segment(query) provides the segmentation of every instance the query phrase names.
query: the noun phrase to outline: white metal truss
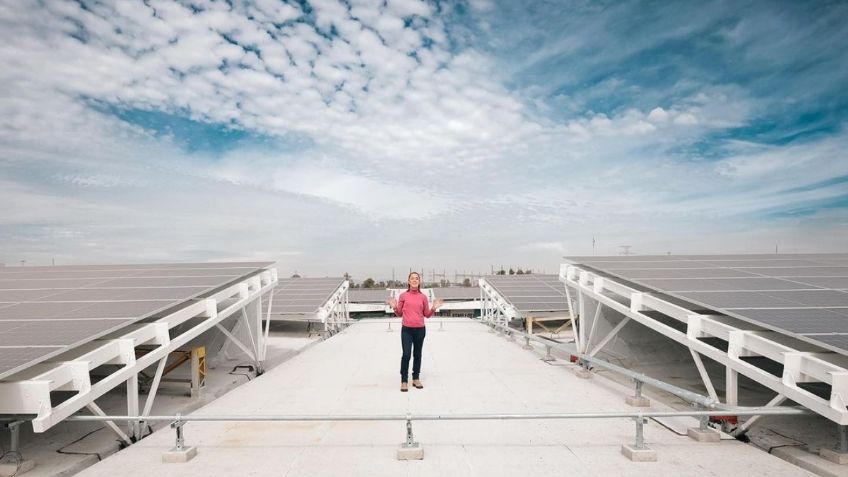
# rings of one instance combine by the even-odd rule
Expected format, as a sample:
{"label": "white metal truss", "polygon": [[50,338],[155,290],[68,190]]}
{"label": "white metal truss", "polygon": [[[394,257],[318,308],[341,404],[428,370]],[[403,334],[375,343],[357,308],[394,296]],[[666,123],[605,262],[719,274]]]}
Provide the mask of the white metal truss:
{"label": "white metal truss", "polygon": [[[159,364],[141,416],[149,415],[167,355],[236,313],[245,311],[247,317],[255,321],[256,356],[263,357],[267,340],[261,331],[262,309],[261,297],[271,294],[278,281],[276,269],[266,269],[257,275],[244,279],[209,297],[200,300],[152,322],[129,325],[113,335],[95,340],[70,350],[52,359],[26,369],[0,382],[0,414],[21,415],[35,415],[32,424],[35,432],[43,432],[85,407],[97,413],[95,400],[122,384],[127,383],[128,416],[139,416],[138,386],[137,381],[138,373],[152,365]],[[92,380],[91,371],[104,365],[119,365],[118,369],[96,382]],[[72,391],[77,393],[63,402],[53,405],[50,393],[55,391]],[[136,357],[135,348],[144,345],[157,347],[140,357]],[[138,438],[138,423],[130,431]],[[195,319],[188,327],[177,327]]]}
{"label": "white metal truss", "polygon": [[489,283],[488,283],[484,277],[479,280],[479,285],[481,292],[481,319],[486,322],[498,324],[504,326],[508,326],[509,321],[513,319],[522,317],[519,311]]}
{"label": "white metal truss", "polygon": [[350,284],[348,280],[343,280],[341,284],[317,311],[316,316],[324,325],[325,332],[331,335],[340,331],[351,323],[350,315],[349,296],[349,288]]}
{"label": "white metal truss", "polygon": [[[608,277],[604,277],[576,265],[562,264],[559,278],[565,285],[578,293],[581,321],[584,314],[587,299],[593,300],[625,316],[627,321],[634,321],[674,340],[690,349],[710,394],[716,393],[700,361],[700,356],[705,356],[725,366],[727,381],[726,404],[736,405],[739,373],[773,390],[780,396],[791,400],[841,425],[848,423],[848,358],[777,332],[722,315],[700,314],[647,293],[639,291]],[[776,376],[742,359],[750,357],[764,357],[783,365],[783,376]],[[831,388],[829,399],[824,399],[802,388],[799,383],[826,382]],[[651,317],[647,312],[658,312],[685,325],[686,331],[682,332]],[[727,352],[701,340],[704,338],[718,338],[728,343]]]}

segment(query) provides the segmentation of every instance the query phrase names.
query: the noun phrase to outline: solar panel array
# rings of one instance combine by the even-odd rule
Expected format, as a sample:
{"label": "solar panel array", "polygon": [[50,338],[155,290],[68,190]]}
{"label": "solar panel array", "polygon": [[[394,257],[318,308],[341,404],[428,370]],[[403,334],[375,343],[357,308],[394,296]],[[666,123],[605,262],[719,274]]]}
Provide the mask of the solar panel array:
{"label": "solar panel array", "polygon": [[848,254],[793,254],[789,255],[665,256],[592,257],[567,257],[571,261],[607,273],[707,308],[745,320],[773,330],[798,337],[843,354],[848,354]]}
{"label": "solar panel array", "polygon": [[380,288],[382,289],[349,289],[349,300],[351,303],[370,304],[377,304],[384,303],[391,296],[391,292],[389,290]]}
{"label": "solar panel array", "polygon": [[242,262],[232,263],[121,265],[35,267],[0,267],[0,379],[77,346],[208,293],[230,283],[252,275],[274,263],[272,262]]}
{"label": "solar panel array", "polygon": [[445,300],[446,301],[461,301],[480,300],[480,289],[476,286],[471,287],[455,286],[450,287],[437,287],[432,289],[436,298]]}
{"label": "solar panel array", "polygon": [[528,274],[526,275],[500,275],[488,276],[484,279],[497,290],[499,294],[512,304],[521,313],[541,312],[552,312],[567,311],[568,307],[565,289],[557,275]]}
{"label": "solar panel array", "polygon": [[272,315],[314,315],[328,300],[332,295],[343,283],[344,278],[281,278],[275,290],[271,311]]}

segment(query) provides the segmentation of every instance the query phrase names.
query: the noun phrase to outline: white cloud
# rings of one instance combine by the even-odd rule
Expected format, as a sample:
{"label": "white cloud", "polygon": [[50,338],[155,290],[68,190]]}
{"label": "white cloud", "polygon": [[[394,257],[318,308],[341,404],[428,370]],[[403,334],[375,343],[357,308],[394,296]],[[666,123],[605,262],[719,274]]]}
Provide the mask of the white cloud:
{"label": "white cloud", "polygon": [[[570,244],[588,242],[577,235],[591,229],[636,243],[627,233],[654,237],[668,224],[714,227],[739,215],[834,197],[839,186],[782,194],[780,190],[848,174],[843,165],[844,133],[815,147],[766,148],[744,143],[730,144],[732,156],[714,163],[682,163],[673,155],[713,131],[745,124],[757,108],[748,91],[734,85],[674,85],[692,93],[599,113],[586,107],[587,100],[562,93],[556,105],[547,97],[547,83],[516,90],[509,72],[485,47],[475,51],[472,38],[459,38],[433,5],[419,1],[313,1],[315,26],[298,6],[269,0],[231,7],[225,2],[208,2],[199,15],[178,1],[98,3],[85,10],[76,2],[50,1],[35,13],[22,4],[0,4],[0,170],[3,174],[0,201],[19,208],[0,219],[4,231],[0,246],[4,250],[51,249],[30,227],[71,238],[63,245],[83,255],[101,247],[117,258],[126,249],[148,258],[243,256],[242,249],[332,266],[359,249],[373,248],[372,258],[410,249],[430,257],[480,255],[479,262],[504,250],[522,250],[547,260]],[[180,150],[181,138],[152,133],[103,111],[111,107],[169,113],[209,124],[228,124],[268,138],[268,146],[247,145],[215,157]],[[572,52],[604,30],[594,23],[581,30],[592,34],[543,47],[528,62]],[[610,74],[595,90],[602,96],[633,86]],[[374,240],[373,222],[403,223],[402,230]],[[491,1],[471,1],[471,16],[494,11]],[[443,250],[421,239],[438,230]],[[325,236],[354,236],[349,247]],[[262,238],[244,238],[244,230],[263,230]]]}

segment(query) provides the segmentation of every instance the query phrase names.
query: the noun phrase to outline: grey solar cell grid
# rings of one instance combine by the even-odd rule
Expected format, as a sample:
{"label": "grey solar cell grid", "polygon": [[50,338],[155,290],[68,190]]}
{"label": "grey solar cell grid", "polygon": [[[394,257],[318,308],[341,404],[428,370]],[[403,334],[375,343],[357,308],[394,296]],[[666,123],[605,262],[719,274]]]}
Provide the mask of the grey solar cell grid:
{"label": "grey solar cell grid", "polygon": [[751,277],[746,278],[704,279],[643,279],[641,282],[652,287],[669,291],[748,291],[813,289],[818,287],[803,283],[780,279]]}
{"label": "grey solar cell grid", "polygon": [[383,303],[391,294],[387,289],[352,289],[348,291],[350,303]]}
{"label": "grey solar cell grid", "polygon": [[550,275],[530,274],[528,275],[498,276],[486,276],[486,281],[491,285],[509,302],[520,312],[553,311],[566,311],[568,307],[565,290],[557,275]]}
{"label": "grey solar cell grid", "polygon": [[458,286],[456,287],[448,287],[434,288],[433,291],[436,297],[445,300],[479,300],[480,296],[480,291],[479,287],[464,287]]}
{"label": "grey solar cell grid", "polygon": [[848,254],[793,254],[788,255],[674,256],[636,257],[572,257],[570,261],[649,288],[695,305],[730,315],[782,333],[797,337],[848,356]]}
{"label": "grey solar cell grid", "polygon": [[270,313],[274,315],[304,315],[317,313],[318,309],[325,304],[330,297],[343,284],[344,278],[288,278],[280,280],[275,290]]}
{"label": "grey solar cell grid", "polygon": [[58,354],[161,312],[182,306],[219,288],[257,273],[274,262],[240,262],[236,263],[117,265],[36,267],[5,267],[0,270],[0,379]]}

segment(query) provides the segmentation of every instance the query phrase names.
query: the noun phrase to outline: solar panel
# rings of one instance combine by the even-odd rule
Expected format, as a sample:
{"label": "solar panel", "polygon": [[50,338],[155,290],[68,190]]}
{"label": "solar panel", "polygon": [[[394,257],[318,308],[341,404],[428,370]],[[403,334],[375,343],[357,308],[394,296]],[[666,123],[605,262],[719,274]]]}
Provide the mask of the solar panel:
{"label": "solar panel", "polygon": [[437,287],[432,289],[437,299],[441,299],[449,301],[454,300],[480,300],[480,289],[476,286],[471,287],[455,286],[450,287]]}
{"label": "solar panel", "polygon": [[352,289],[348,291],[350,303],[383,303],[390,297],[391,293],[385,289]]}
{"label": "solar panel", "polygon": [[343,283],[344,278],[289,278],[280,280],[275,290],[270,313],[277,316],[294,315],[314,315],[329,300],[332,295]]}
{"label": "solar panel", "polygon": [[782,333],[794,336],[843,354],[848,354],[848,254],[794,254],[788,255],[670,256],[636,257],[569,257],[569,261],[683,300],[688,303],[730,315]]}
{"label": "solar panel", "polygon": [[565,290],[557,275],[526,274],[522,275],[502,276],[498,275],[485,277],[486,282],[490,284],[497,292],[520,312],[524,313],[560,311],[568,311],[568,305]]}
{"label": "solar panel", "polygon": [[215,290],[253,275],[270,266],[274,262],[241,262],[233,263],[62,266],[50,267],[0,267],[0,379],[77,346],[118,330],[130,324],[168,310],[191,303],[193,299],[209,295]]}

